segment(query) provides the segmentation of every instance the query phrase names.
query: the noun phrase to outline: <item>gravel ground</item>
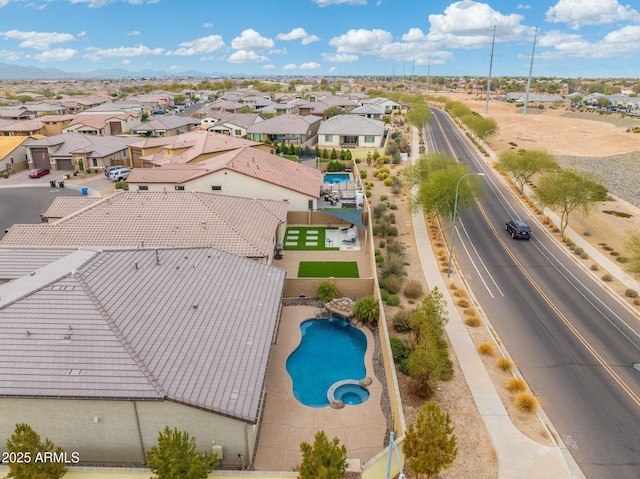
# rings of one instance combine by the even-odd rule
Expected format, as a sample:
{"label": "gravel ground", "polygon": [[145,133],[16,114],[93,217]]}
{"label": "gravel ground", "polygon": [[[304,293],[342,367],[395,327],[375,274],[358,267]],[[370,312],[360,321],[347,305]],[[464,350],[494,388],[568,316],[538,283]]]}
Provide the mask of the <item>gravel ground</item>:
{"label": "gravel ground", "polygon": [[555,156],[558,163],[562,168],[572,167],[578,170],[589,172],[598,176],[606,188],[612,193],[637,207],[640,207],[640,189],[638,186],[640,179],[640,151],[630,153],[615,155],[607,157],[586,157],[564,156]]}

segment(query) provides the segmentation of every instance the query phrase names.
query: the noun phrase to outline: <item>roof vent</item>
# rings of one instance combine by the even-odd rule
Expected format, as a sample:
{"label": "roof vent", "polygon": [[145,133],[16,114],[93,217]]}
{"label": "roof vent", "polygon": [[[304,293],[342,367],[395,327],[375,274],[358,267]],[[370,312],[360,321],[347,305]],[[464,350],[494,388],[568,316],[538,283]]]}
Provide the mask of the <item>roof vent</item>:
{"label": "roof vent", "polygon": [[67,371],[67,375],[72,376],[77,376],[82,375],[83,371],[83,369],[70,369]]}
{"label": "roof vent", "polygon": [[234,390],[232,390],[229,399],[232,401],[237,401],[237,400],[239,396],[239,392]]}

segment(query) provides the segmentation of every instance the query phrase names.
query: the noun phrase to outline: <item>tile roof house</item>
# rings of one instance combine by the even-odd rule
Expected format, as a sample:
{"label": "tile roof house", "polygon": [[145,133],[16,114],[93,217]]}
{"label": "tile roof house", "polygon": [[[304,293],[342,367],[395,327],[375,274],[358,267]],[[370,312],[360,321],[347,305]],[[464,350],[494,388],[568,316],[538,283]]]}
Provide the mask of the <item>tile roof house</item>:
{"label": "tile roof house", "polygon": [[127,180],[131,190],[154,191],[171,191],[177,188],[182,188],[186,191],[212,192],[248,198],[256,198],[288,201],[288,211],[301,211],[316,210],[324,178],[323,173],[315,168],[303,165],[275,155],[248,147],[243,147],[199,163],[183,165],[167,165],[156,168],[134,168]]}
{"label": "tile roof house", "polygon": [[286,274],[284,270],[210,248],[87,251],[79,249],[13,281],[0,285],[0,424],[0,441],[6,442],[17,422],[25,422],[66,450],[79,452],[81,464],[143,465],[146,451],[156,443],[158,434],[166,425],[184,430],[196,438],[200,453],[210,451],[214,442],[222,447],[225,468],[251,465],[259,432],[268,364],[280,317],[280,307]]}
{"label": "tile roof house", "polygon": [[68,255],[77,250],[73,248],[11,247],[0,248],[0,284],[17,279],[33,272]]}
{"label": "tile roof house", "polygon": [[10,168],[16,171],[27,168],[27,149],[25,145],[28,141],[30,137],[22,136],[2,136],[0,139],[0,172],[3,172]]}
{"label": "tile roof house", "polygon": [[78,115],[63,129],[63,133],[75,132],[101,136],[114,136],[128,132],[133,128],[137,127],[141,122],[140,116],[136,113],[103,113],[97,112],[95,113],[83,113]]}
{"label": "tile roof house", "polygon": [[280,201],[242,198],[215,194],[184,191],[153,192],[149,191],[123,191],[95,202],[53,223],[31,224],[14,224],[0,242],[0,246],[88,247],[111,248],[211,247],[267,263],[271,261],[276,243],[283,239],[288,207],[287,201]]}
{"label": "tile roof house", "polygon": [[22,120],[13,122],[11,124],[0,126],[0,136],[23,136],[44,135],[45,132],[44,123],[39,120]]}
{"label": "tile roof house", "polygon": [[95,203],[102,200],[100,197],[81,196],[77,197],[57,196],[46,211],[42,214],[42,218],[48,222],[54,222]]}
{"label": "tile roof house", "polygon": [[75,115],[71,114],[61,114],[57,115],[45,115],[38,117],[38,120],[44,124],[45,136],[52,136],[63,133],[62,131],[69,123],[75,119]]}
{"label": "tile roof house", "polygon": [[301,146],[313,139],[317,134],[321,119],[312,115],[308,116],[292,115],[280,115],[255,124],[247,128],[247,137],[256,141],[269,141],[281,143],[282,142],[296,146]]}
{"label": "tile roof house", "polygon": [[85,168],[102,168],[113,165],[129,165],[129,154],[128,145],[137,139],[133,137],[118,137],[89,135],[78,133],[65,133],[27,142],[29,168],[48,168],[54,170],[77,170],[80,158]]}
{"label": "tile roof house", "polygon": [[0,106],[0,118],[10,120],[16,120],[20,121],[25,120],[32,120],[36,118],[36,113],[23,106]]}
{"label": "tile roof house", "polygon": [[394,101],[390,100],[386,98],[378,97],[379,98],[374,98],[366,100],[362,100],[361,103],[363,105],[374,105],[379,107],[383,109],[387,113],[391,113],[394,111],[398,111],[402,109],[402,105]]}
{"label": "tile roof house", "polygon": [[322,122],[318,131],[318,147],[323,148],[364,147],[375,148],[380,148],[383,144],[386,135],[386,131],[384,122],[357,115],[347,114],[349,115],[339,115],[332,117],[327,120]]}
{"label": "tile roof house", "polygon": [[245,138],[247,134],[247,127],[265,120],[257,113],[232,113],[221,111],[219,112],[212,112],[210,116],[201,119],[201,126],[209,131],[239,138]]}
{"label": "tile roof house", "polygon": [[382,120],[386,112],[382,107],[376,105],[368,104],[355,108],[349,114],[357,115],[372,119]]}
{"label": "tile roof house", "polygon": [[185,133],[192,130],[196,126],[200,124],[199,120],[189,117],[184,117],[175,115],[171,115],[166,117],[155,119],[137,126],[131,129],[131,134],[135,135],[164,137],[167,136],[173,136]]}
{"label": "tile roof house", "polygon": [[271,153],[275,152],[275,148],[269,145],[241,138],[235,138],[230,136],[202,130],[193,130],[189,132],[175,136],[159,138],[150,138],[133,142],[130,147],[132,161],[135,168],[160,166],[167,164],[178,164],[197,163],[230,151],[247,146]]}

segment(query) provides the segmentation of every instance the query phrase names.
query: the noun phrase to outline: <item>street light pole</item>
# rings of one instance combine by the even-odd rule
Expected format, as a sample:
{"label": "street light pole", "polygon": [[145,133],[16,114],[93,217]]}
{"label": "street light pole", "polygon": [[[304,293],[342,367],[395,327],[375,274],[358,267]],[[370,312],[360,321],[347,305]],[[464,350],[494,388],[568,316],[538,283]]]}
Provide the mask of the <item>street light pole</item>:
{"label": "street light pole", "polygon": [[485,176],[485,173],[477,172],[471,172],[473,173],[468,173],[459,178],[456,184],[455,196],[452,227],[450,248],[449,261],[447,275],[448,279],[450,277],[452,261],[453,253],[453,249],[455,234],[455,224],[456,220],[457,206],[459,191],[459,186],[462,180],[467,177],[474,175],[481,176]]}

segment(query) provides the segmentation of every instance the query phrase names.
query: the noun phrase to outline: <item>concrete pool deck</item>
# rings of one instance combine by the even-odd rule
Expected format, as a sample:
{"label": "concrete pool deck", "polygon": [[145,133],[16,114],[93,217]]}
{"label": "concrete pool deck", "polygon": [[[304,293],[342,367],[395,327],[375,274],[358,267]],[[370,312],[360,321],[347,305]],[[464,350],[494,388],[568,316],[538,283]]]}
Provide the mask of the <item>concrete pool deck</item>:
{"label": "concrete pool deck", "polygon": [[374,381],[369,388],[370,398],[360,405],[348,405],[341,409],[306,407],[293,397],[292,381],[286,369],[286,361],[290,354],[298,347],[301,338],[300,325],[305,320],[313,318],[318,308],[307,306],[287,306],[282,308],[281,320],[276,343],[273,348],[266,383],[266,399],[254,465],[256,471],[291,471],[301,462],[300,443],[304,441],[313,444],[316,431],[323,430],[329,439],[338,437],[341,445],[346,445],[348,460],[358,460],[362,466],[382,450],[384,446],[387,424],[380,405],[383,388],[373,370],[374,350],[374,337],[367,327],[360,330],[366,335],[368,345],[365,357],[366,375]]}

